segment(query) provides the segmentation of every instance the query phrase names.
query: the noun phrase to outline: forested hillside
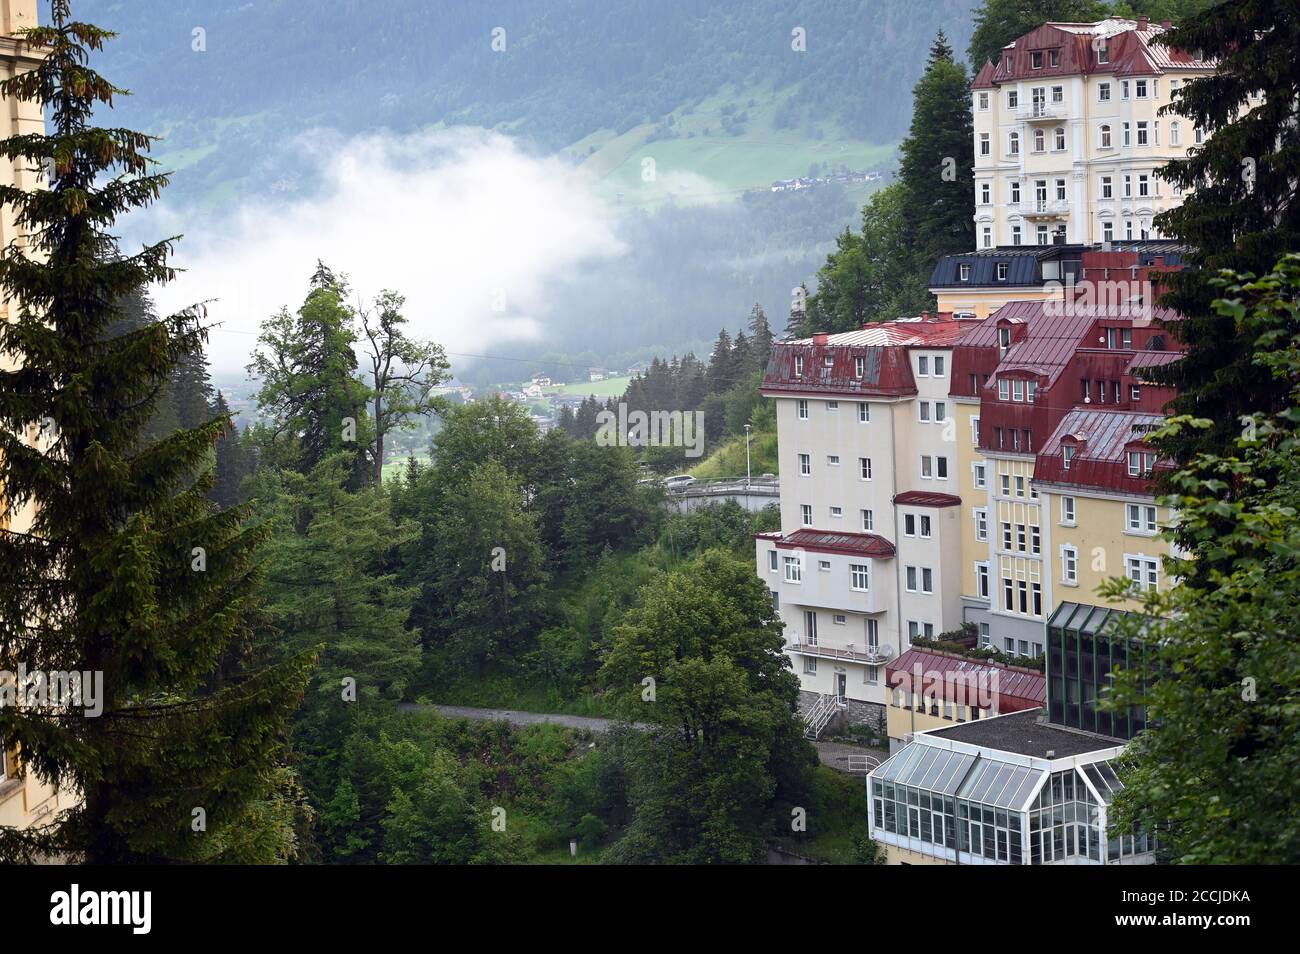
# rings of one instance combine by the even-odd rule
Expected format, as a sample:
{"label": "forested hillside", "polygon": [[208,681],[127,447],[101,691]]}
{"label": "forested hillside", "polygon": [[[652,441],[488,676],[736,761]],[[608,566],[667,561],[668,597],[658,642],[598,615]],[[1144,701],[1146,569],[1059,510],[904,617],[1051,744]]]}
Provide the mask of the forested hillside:
{"label": "forested hillside", "polygon": [[[941,25],[963,46],[969,35],[969,0],[945,0],[919,5],[900,0],[810,0],[795,11],[781,0],[669,0],[652,4],[613,4],[598,0],[563,0],[542,5],[521,0],[445,0],[433,18],[424,4],[395,0],[319,0],[307,6],[285,0],[178,0],[163,7],[111,0],[86,0],[83,15],[123,34],[105,53],[105,68],[135,94],[124,109],[134,125],[167,132],[171,156],[196,166],[177,191],[212,190],[248,175],[257,149],[315,125],[350,133],[382,127],[403,133],[439,124],[466,124],[500,128],[552,152],[602,130],[616,134],[663,119],[727,89],[737,105],[713,131],[719,138],[745,136],[745,105],[754,95],[775,111],[771,124],[796,138],[844,138],[885,144],[897,140],[908,122],[907,93],[919,74],[926,46]],[[801,28],[805,51],[791,49]]]}

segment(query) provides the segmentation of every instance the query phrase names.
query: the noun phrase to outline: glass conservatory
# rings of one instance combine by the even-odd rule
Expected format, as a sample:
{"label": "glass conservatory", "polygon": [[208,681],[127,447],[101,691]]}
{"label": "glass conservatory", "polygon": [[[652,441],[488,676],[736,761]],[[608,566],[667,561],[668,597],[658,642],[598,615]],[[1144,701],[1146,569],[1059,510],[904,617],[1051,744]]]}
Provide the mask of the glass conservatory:
{"label": "glass conservatory", "polygon": [[1121,784],[1110,763],[1122,750],[1114,746],[1058,759],[1045,758],[971,745],[923,732],[868,776],[871,838],[877,842],[955,864],[1103,864],[1150,862],[1152,847],[1144,836],[1107,837],[1107,808]]}

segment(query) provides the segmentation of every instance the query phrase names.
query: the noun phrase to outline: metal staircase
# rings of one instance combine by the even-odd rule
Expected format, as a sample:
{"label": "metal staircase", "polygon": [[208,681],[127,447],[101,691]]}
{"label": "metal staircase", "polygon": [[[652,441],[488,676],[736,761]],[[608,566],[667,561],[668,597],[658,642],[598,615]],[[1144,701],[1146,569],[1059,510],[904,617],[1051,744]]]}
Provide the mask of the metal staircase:
{"label": "metal staircase", "polygon": [[829,722],[840,709],[844,706],[844,702],[835,694],[821,694],[815,703],[804,713],[805,733],[805,738],[812,741],[816,740]]}

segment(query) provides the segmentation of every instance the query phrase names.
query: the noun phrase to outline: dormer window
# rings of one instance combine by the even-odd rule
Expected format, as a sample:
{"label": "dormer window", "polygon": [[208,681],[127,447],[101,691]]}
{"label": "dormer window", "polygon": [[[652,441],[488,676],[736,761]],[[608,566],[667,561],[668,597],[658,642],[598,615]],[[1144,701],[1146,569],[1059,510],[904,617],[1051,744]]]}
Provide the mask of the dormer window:
{"label": "dormer window", "polygon": [[855,356],[855,376],[859,378],[863,378],[865,371],[865,357],[861,356]]}
{"label": "dormer window", "polygon": [[1060,50],[1054,49],[1049,51],[1048,56],[1049,62],[1049,66],[1054,68],[1059,66],[1060,62]]}
{"label": "dormer window", "polygon": [[825,368],[831,368],[834,363],[834,355],[825,355],[823,359],[823,364]]}
{"label": "dormer window", "polygon": [[1005,355],[1011,344],[1011,329],[1007,327],[1003,327],[998,329],[1000,351],[1001,355]]}
{"label": "dormer window", "polygon": [[969,281],[971,272],[971,265],[968,263],[961,263],[959,266],[959,280],[965,282]]}
{"label": "dormer window", "polygon": [[1031,59],[1031,69],[1037,70],[1043,68],[1043,55],[1042,51],[1035,51],[1030,53]]}
{"label": "dormer window", "polygon": [[997,281],[1005,281],[1008,279],[1009,271],[1009,263],[1005,262],[999,262],[997,265]]}
{"label": "dormer window", "polygon": [[1075,454],[1075,446],[1068,444],[1062,446],[1062,465],[1064,470],[1069,470],[1073,458]]}
{"label": "dormer window", "polygon": [[1109,63],[1109,56],[1108,41],[1102,41],[1097,48],[1097,62],[1100,64],[1105,64]]}
{"label": "dormer window", "polygon": [[801,376],[804,371],[804,359],[802,355],[795,355],[794,362],[795,376]]}
{"label": "dormer window", "polygon": [[1154,468],[1155,460],[1155,454],[1151,452],[1138,450],[1129,450],[1127,454],[1127,472],[1130,477],[1145,477],[1150,475]]}

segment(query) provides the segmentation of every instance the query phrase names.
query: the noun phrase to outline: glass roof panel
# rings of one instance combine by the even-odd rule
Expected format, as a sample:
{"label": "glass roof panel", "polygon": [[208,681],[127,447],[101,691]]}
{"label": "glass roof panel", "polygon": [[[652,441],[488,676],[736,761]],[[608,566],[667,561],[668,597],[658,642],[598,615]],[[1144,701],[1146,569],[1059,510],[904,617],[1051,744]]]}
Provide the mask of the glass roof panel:
{"label": "glass roof panel", "polygon": [[934,785],[934,790],[946,795],[952,795],[961,783],[965,775],[974,761],[975,756],[965,753],[953,753],[954,757],[950,761]]}
{"label": "glass roof panel", "polygon": [[919,776],[918,786],[925,789],[933,789],[935,783],[942,774],[954,754],[948,750],[940,750],[939,754],[923,777]]}

